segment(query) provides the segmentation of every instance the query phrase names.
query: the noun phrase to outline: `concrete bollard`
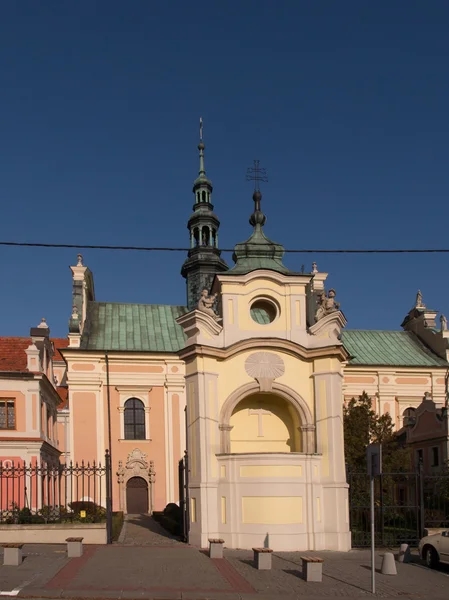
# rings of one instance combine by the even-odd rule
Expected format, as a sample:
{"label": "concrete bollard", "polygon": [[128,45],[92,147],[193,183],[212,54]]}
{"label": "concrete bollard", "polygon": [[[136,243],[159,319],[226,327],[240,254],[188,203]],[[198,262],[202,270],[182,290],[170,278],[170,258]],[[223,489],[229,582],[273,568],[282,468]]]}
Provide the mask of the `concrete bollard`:
{"label": "concrete bollard", "polygon": [[394,554],[392,553],[385,553],[383,556],[381,568],[381,573],[387,575],[397,575],[397,572],[395,562]]}
{"label": "concrete bollard", "polygon": [[407,563],[409,563],[411,559],[411,553],[410,548],[408,544],[401,544],[398,556],[398,562]]}
{"label": "concrete bollard", "polygon": [[23,558],[22,552],[22,548],[23,544],[3,544],[4,552],[4,560],[3,564],[6,566],[21,566]]}
{"label": "concrete bollard", "polygon": [[68,558],[77,558],[83,555],[83,537],[72,537],[66,539],[67,545],[67,554]]}
{"label": "concrete bollard", "polygon": [[209,557],[212,559],[223,559],[223,552],[224,540],[222,539],[209,539]]}
{"label": "concrete bollard", "polygon": [[272,564],[272,554],[273,550],[268,548],[253,548],[253,557],[255,568],[259,570],[271,570]]}

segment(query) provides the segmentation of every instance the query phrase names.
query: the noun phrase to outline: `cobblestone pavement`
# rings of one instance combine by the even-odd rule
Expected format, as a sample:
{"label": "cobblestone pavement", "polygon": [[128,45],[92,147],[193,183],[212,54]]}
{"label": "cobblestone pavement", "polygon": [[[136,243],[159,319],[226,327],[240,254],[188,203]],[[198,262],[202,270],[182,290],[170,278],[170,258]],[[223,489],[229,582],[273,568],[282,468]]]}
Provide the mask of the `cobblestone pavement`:
{"label": "cobblestone pavement", "polygon": [[[252,564],[252,551],[225,550],[225,559],[210,560],[205,552],[171,540],[172,545],[137,545],[85,546],[82,558],[67,559],[64,546],[25,545],[24,550],[25,561],[18,567],[0,567],[0,595],[40,598],[53,598],[57,597],[78,599],[93,598],[129,599],[238,600],[294,600],[323,600],[333,596],[353,599],[370,597],[370,556],[368,551],[352,551],[348,553],[321,552],[316,554],[324,558],[322,583],[306,583],[302,578],[300,553],[274,553],[272,571],[257,571]],[[398,576],[376,575],[377,591],[376,596],[383,599],[425,600],[429,598],[441,600],[449,598],[449,567],[442,567],[436,571],[428,570],[415,555],[413,564],[397,564]],[[376,551],[376,567],[381,568],[382,552]]]}
{"label": "cobblestone pavement", "polygon": [[[308,583],[302,579],[301,556],[305,552],[277,553],[273,554],[272,571],[258,571],[253,567],[251,554],[246,551],[225,551],[225,556],[233,568],[242,576],[260,593],[267,594],[273,597],[289,594],[298,597],[326,597],[331,596],[364,598],[372,595],[370,591],[371,587],[370,551],[354,550],[348,553],[324,552],[307,552],[306,555],[317,555],[324,559],[322,584]],[[382,558],[382,551],[376,551],[376,593],[379,597],[442,598],[449,598],[449,569],[443,567],[438,571],[431,571],[422,566],[416,554],[413,564],[396,563],[398,575],[394,576],[387,576],[380,573]]]}
{"label": "cobblestone pavement", "polygon": [[24,545],[23,552],[24,559],[21,567],[7,566],[3,566],[3,552],[0,559],[0,594],[4,596],[4,592],[10,592],[29,585],[38,588],[42,587],[57,574],[60,569],[69,562],[66,554],[65,547],[58,545],[36,545]]}
{"label": "cobblestone pavement", "polygon": [[165,530],[149,515],[126,515],[124,525],[119,539],[119,543],[125,545],[152,546],[185,546],[176,536],[172,535]]}

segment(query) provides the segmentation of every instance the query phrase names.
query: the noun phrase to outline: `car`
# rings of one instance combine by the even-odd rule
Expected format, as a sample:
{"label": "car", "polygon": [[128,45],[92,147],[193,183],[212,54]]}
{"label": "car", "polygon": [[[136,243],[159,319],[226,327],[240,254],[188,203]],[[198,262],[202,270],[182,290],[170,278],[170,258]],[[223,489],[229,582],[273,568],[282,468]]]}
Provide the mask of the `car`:
{"label": "car", "polygon": [[439,562],[449,564],[449,530],[421,538],[419,545],[419,554],[429,568],[435,568]]}

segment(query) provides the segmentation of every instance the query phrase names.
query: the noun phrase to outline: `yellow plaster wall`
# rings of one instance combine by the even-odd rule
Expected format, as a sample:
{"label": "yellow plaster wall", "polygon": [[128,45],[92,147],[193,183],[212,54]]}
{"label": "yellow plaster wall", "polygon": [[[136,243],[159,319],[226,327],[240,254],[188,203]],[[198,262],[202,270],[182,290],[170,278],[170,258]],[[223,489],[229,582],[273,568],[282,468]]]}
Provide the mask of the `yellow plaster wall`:
{"label": "yellow plaster wall", "polygon": [[296,524],[303,522],[303,502],[301,496],[287,496],[283,497],[265,496],[247,496],[242,498],[242,522],[246,524],[256,524],[273,525]]}
{"label": "yellow plaster wall", "polygon": [[[223,361],[218,361],[213,357],[202,357],[201,362],[205,372],[219,373],[218,386],[218,394],[219,406],[221,407],[229,396],[237,389],[242,386],[250,383],[254,383],[254,379],[247,374],[245,370],[245,362],[249,355],[264,349],[260,346],[250,350],[239,353]],[[267,352],[272,352],[282,357],[285,365],[285,371],[283,375],[275,380],[276,382],[285,385],[293,390],[301,396],[313,412],[313,381],[311,376],[314,370],[313,361],[307,362],[283,352],[276,350],[266,349]],[[198,370],[202,369],[198,363]],[[189,367],[194,369],[193,365]]]}
{"label": "yellow plaster wall", "polygon": [[[291,314],[290,301],[292,295],[305,295],[305,284],[291,284],[287,285],[276,282],[267,277],[259,277],[243,285],[223,281],[221,289],[222,295],[233,295],[237,299],[233,303],[229,301],[224,308],[228,311],[228,319],[231,324],[238,323],[240,329],[254,333],[261,329],[265,331],[270,328],[287,331],[291,328],[292,324],[300,325],[300,313],[297,307],[292,308],[295,314]],[[258,297],[269,297],[277,303],[279,308],[279,315],[271,325],[260,325],[251,318],[250,311],[250,305]]]}
{"label": "yellow plaster wall", "polygon": [[285,477],[289,478],[302,476],[302,465],[245,465],[240,467],[240,478],[262,478]]}
{"label": "yellow plaster wall", "polygon": [[[299,451],[295,444],[296,440],[295,431],[299,425],[299,420],[294,421],[290,412],[286,401],[273,394],[256,394],[241,401],[234,410],[229,423],[233,428],[230,435],[231,443],[231,453],[262,452],[292,452]],[[262,410],[268,414],[253,414],[252,411],[260,412]]]}

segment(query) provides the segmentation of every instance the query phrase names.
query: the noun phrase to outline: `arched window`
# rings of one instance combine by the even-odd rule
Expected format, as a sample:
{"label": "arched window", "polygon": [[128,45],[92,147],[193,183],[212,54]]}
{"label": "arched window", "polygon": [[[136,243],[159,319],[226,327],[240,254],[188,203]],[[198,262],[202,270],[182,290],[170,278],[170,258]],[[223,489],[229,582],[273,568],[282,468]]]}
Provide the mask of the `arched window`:
{"label": "arched window", "polygon": [[206,202],[206,192],[204,191],[202,191],[202,202]]}
{"label": "arched window", "polygon": [[414,425],[416,420],[416,412],[415,408],[410,407],[406,409],[405,409],[403,413],[403,425],[405,426]]}
{"label": "arched window", "polygon": [[125,402],[124,409],[124,435],[125,439],[134,440],[141,440],[145,439],[145,408],[143,402],[136,398],[131,398]]}

